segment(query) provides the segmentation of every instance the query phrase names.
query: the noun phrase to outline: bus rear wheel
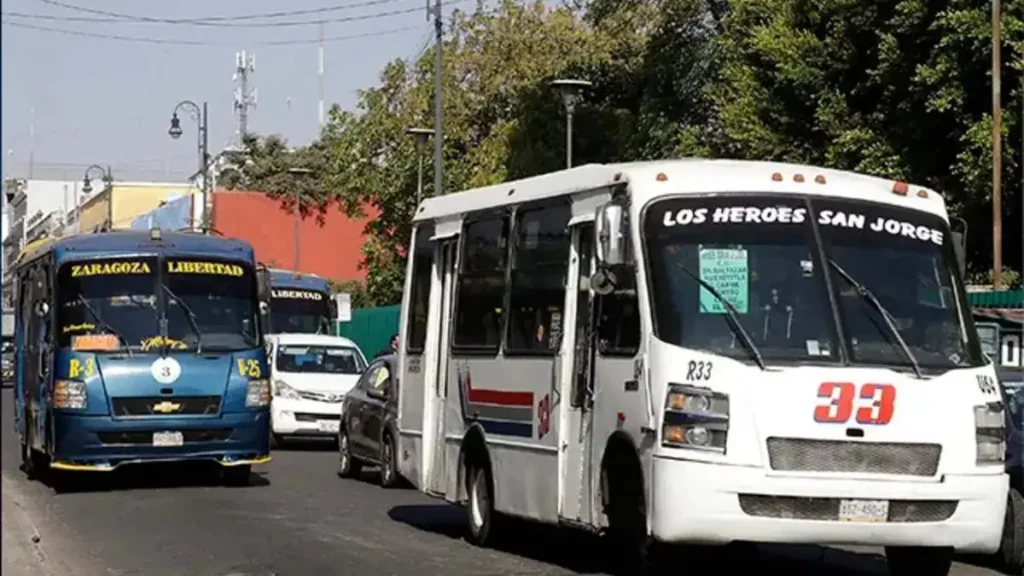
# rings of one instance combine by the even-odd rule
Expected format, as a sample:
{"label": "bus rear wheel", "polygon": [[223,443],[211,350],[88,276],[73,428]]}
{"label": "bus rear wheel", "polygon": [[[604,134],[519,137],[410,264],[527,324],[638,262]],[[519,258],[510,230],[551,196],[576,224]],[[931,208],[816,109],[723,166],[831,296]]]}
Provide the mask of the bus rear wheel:
{"label": "bus rear wheel", "polygon": [[1013,573],[1020,574],[1024,565],[1024,496],[1012,487],[1009,492],[1001,544],[999,552],[1004,566]]}
{"label": "bus rear wheel", "polygon": [[468,539],[471,543],[481,546],[486,546],[491,540],[491,534],[494,515],[493,480],[488,466],[474,463],[467,466],[467,486],[468,494],[467,513],[469,530]]}
{"label": "bus rear wheel", "polygon": [[890,576],[947,576],[951,570],[954,553],[953,548],[921,547],[886,547],[886,555]]}

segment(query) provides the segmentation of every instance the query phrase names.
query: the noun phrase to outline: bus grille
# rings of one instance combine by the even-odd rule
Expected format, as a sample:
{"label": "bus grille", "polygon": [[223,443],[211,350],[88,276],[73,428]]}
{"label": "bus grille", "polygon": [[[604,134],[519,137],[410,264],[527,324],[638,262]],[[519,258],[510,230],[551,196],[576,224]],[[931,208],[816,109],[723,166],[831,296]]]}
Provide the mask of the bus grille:
{"label": "bus grille", "polygon": [[[744,513],[751,516],[798,520],[839,521],[840,500],[835,498],[811,498],[741,494],[738,500]],[[900,500],[891,500],[887,522],[898,523],[941,522],[951,518],[958,506],[958,501]]]}
{"label": "bus grille", "polygon": [[112,399],[114,417],[163,416],[170,417],[188,415],[215,415],[219,413],[221,396],[194,396],[190,397],[121,397]]}
{"label": "bus grille", "polygon": [[773,470],[809,472],[860,473],[887,474],[931,477],[936,474],[941,453],[941,446],[936,444],[880,443],[814,440],[809,439],[769,438],[767,442],[770,466]]}

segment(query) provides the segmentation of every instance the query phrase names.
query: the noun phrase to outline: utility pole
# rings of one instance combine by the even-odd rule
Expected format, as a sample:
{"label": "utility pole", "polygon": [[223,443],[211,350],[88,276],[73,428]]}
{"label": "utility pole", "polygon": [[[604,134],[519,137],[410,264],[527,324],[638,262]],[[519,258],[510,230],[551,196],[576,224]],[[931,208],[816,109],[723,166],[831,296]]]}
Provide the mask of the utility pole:
{"label": "utility pole", "polygon": [[427,8],[426,17],[428,22],[433,15],[435,27],[435,61],[434,70],[435,82],[434,105],[435,110],[434,127],[434,186],[433,195],[438,196],[443,194],[443,87],[443,23],[442,0],[435,0],[433,8],[427,0]]}
{"label": "utility pole", "polygon": [[992,191],[993,261],[993,290],[1000,290],[1002,286],[1002,236],[1001,191],[1001,111],[1001,0],[992,0],[992,87],[993,117],[992,137],[993,141],[993,187]]}
{"label": "utility pole", "polygon": [[255,54],[247,54],[244,50],[236,53],[236,70],[232,80],[237,84],[234,96],[234,106],[237,122],[237,130],[236,134],[237,144],[240,148],[243,142],[243,138],[248,132],[248,120],[250,108],[255,107],[257,103],[258,94],[256,89],[249,91],[249,75],[255,72]]}
{"label": "utility pole", "polygon": [[319,125],[321,129],[325,126],[325,101],[324,78],[324,25],[322,21],[319,26],[318,59],[318,90],[319,94],[318,107],[318,115]]}

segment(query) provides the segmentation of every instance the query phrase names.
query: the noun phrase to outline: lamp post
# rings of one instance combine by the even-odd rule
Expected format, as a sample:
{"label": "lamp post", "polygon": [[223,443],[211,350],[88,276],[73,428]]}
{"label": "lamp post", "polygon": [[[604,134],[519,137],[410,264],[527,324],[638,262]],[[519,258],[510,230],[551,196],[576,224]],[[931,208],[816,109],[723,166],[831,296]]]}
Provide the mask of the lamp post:
{"label": "lamp post", "polygon": [[[93,164],[86,169],[83,178],[82,194],[87,195],[92,194],[93,188],[91,182],[90,173],[98,172],[104,184],[104,190],[112,188],[113,179],[111,170],[109,166],[105,168],[97,164]],[[80,220],[76,217],[76,230],[80,231]],[[79,203],[79,198],[76,196],[74,204],[77,210]],[[65,205],[65,222],[67,219],[67,208]]]}
{"label": "lamp post", "polygon": [[429,138],[435,134],[435,130],[426,128],[407,128],[406,134],[415,136],[417,140],[418,172],[417,191],[416,203],[418,207],[422,197],[423,187],[423,173],[424,165],[423,150]]}
{"label": "lamp post", "polygon": [[566,162],[567,168],[572,168],[573,152],[573,119],[576,106],[582,99],[582,94],[583,90],[592,86],[592,82],[576,79],[560,79],[551,82],[551,86],[555,88],[561,95],[566,112]]}
{"label": "lamp post", "polygon": [[209,181],[208,124],[207,103],[203,102],[202,108],[194,102],[187,99],[178,103],[173,110],[168,133],[172,139],[179,139],[183,133],[178,115],[179,111],[186,110],[198,126],[198,140],[199,170],[196,174],[202,177],[202,224],[207,233],[212,223],[208,222],[207,210],[210,190]]}
{"label": "lamp post", "polygon": [[[295,186],[295,204],[293,209],[294,215],[293,238],[293,270],[298,271],[299,267],[299,256],[300,226],[301,216],[300,212],[301,204],[301,187]],[[313,173],[313,170],[306,168],[291,168],[287,171],[293,175],[308,175]]]}

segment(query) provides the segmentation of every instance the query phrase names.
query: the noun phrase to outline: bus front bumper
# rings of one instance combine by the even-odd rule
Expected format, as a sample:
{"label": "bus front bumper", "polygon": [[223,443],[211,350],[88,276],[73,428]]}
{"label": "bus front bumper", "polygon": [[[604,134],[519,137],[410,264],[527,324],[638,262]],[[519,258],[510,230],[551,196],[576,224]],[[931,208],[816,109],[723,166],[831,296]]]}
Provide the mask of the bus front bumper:
{"label": "bus front bumper", "polygon": [[[724,544],[734,541],[839,545],[952,547],[961,552],[992,553],[998,549],[1003,526],[1009,478],[1004,474],[948,475],[936,482],[814,478],[769,474],[763,468],[714,464],[655,456],[650,517],[652,535],[659,541],[713,544]],[[878,521],[840,521],[839,510],[842,500],[888,500],[888,518]]]}
{"label": "bus front bumper", "polygon": [[178,461],[213,461],[225,466],[253,465],[269,462],[269,419],[267,410],[243,413],[222,414],[218,417],[163,417],[116,419],[109,416],[93,416],[59,413],[55,415],[55,449],[51,461],[51,468],[82,471],[111,471],[126,464]]}

